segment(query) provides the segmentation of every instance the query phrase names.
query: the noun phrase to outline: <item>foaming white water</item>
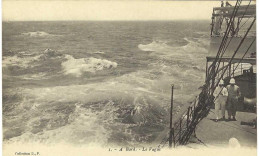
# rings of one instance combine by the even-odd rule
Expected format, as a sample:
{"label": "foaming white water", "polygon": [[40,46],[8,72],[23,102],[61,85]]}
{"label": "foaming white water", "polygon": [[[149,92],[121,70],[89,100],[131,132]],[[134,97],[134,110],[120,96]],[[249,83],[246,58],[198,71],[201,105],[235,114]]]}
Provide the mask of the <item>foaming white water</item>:
{"label": "foaming white water", "polygon": [[[207,51],[209,44],[209,42],[205,39],[199,39],[196,41],[186,38],[183,39],[189,43],[183,46],[177,46],[175,47],[167,45],[167,42],[159,41],[154,41],[151,43],[146,45],[140,44],[137,47],[143,51],[150,51],[152,52],[151,56],[152,55],[156,56],[164,60],[170,60],[174,62],[179,62],[180,65],[184,64],[188,65],[189,64],[199,63],[205,62],[204,57],[205,59],[205,54],[209,51]],[[200,61],[197,60],[199,59]]]}
{"label": "foaming white water", "polygon": [[160,41],[154,41],[151,43],[146,45],[140,44],[139,43],[138,48],[142,50],[143,51],[158,51],[165,50],[173,48],[169,46],[164,42]]}
{"label": "foaming white water", "polygon": [[[51,129],[54,124],[58,124],[63,120],[56,120],[59,118],[65,118],[59,113],[55,116],[50,116],[47,112],[44,116],[43,114],[40,116],[31,118],[27,124],[28,131],[20,136],[12,138],[7,141],[9,143],[43,143],[50,144],[61,143],[82,144],[90,146],[93,144],[105,145],[109,136],[110,131],[106,126],[105,122],[109,122],[113,121],[113,115],[107,113],[113,113],[113,109],[106,108],[107,106],[101,111],[97,113],[89,109],[82,108],[80,103],[75,103],[76,107],[74,112],[69,115],[68,123],[66,126],[62,126],[55,129]],[[33,133],[33,128],[42,125],[41,120],[48,120],[48,123],[42,132],[37,133]],[[39,111],[38,109],[33,111]]]}
{"label": "foaming white water", "polygon": [[196,42],[191,40],[187,38],[184,38],[184,40],[185,40],[190,43],[188,43],[188,44],[182,47],[184,51],[185,50],[186,52],[193,53],[193,52],[200,53],[205,53],[209,52],[207,50],[207,46],[209,46],[209,41],[200,39],[200,40]]}
{"label": "foaming white water", "polygon": [[62,63],[62,66],[66,75],[72,75],[77,77],[81,76],[84,72],[91,72],[93,73],[97,71],[106,69],[115,68],[117,67],[117,63],[103,59],[99,59],[91,57],[89,58],[85,58],[75,59],[73,56],[69,55],[65,55],[66,61]]}
{"label": "foaming white water", "polygon": [[[141,124],[148,123],[155,124],[161,124],[160,121],[155,121],[161,119],[159,113],[154,114],[154,112],[165,112],[169,105],[170,83],[176,83],[175,97],[176,101],[181,101],[181,99],[187,99],[192,95],[187,92],[192,85],[199,85],[194,81],[181,87],[183,77],[188,77],[184,74],[191,74],[188,72],[178,72],[182,68],[175,66],[172,68],[162,64],[157,64],[149,70],[138,71],[110,79],[104,82],[97,82],[81,85],[56,86],[52,87],[32,88],[20,88],[19,92],[26,96],[22,102],[12,112],[17,112],[22,118],[12,120],[8,119],[4,119],[8,131],[13,129],[12,122],[18,122],[25,118],[30,119],[20,126],[19,130],[23,132],[19,137],[12,134],[4,134],[10,136],[9,142],[38,142],[47,143],[70,142],[74,144],[90,144],[95,143],[103,145],[112,142],[107,140],[119,136],[116,140],[120,140],[120,137],[126,137],[128,143],[133,139],[130,144],[136,143],[136,138],[145,137],[149,136],[141,136],[143,131],[138,129],[132,131],[128,128],[130,124],[134,123]],[[127,116],[127,112],[138,105],[139,112],[131,116]],[[184,91],[187,94],[183,95]],[[103,142],[98,142],[102,139]]]}
{"label": "foaming white water", "polygon": [[103,51],[98,51],[94,52],[94,54],[105,54],[105,52]]}
{"label": "foaming white water", "polygon": [[42,72],[35,74],[27,74],[19,76],[23,79],[30,80],[39,80],[46,79],[50,78],[46,76],[46,73]]}
{"label": "foaming white water", "polygon": [[30,32],[22,33],[20,34],[24,36],[35,37],[43,37],[52,36],[56,36],[58,35],[53,35],[46,32],[41,31],[37,31],[35,32]]}
{"label": "foaming white water", "polygon": [[40,59],[41,55],[36,56],[32,57],[19,57],[16,55],[12,56],[3,57],[3,61],[2,63],[3,67],[12,66],[18,66],[23,68],[27,68],[33,65],[31,63],[34,61],[38,61]]}
{"label": "foaming white water", "polygon": [[[52,143],[69,142],[73,144],[84,144],[88,145],[94,143],[104,145],[108,143],[108,138],[111,138],[111,132],[117,133],[115,137],[121,136],[126,136],[130,140],[137,136],[128,130],[129,124],[124,124],[120,122],[116,122],[116,118],[118,121],[118,109],[120,113],[124,107],[127,110],[131,110],[131,107],[139,106],[144,119],[151,118],[151,113],[148,108],[152,106],[152,104],[157,104],[152,110],[159,109],[163,104],[165,102],[160,99],[165,97],[160,95],[156,90],[147,89],[150,83],[151,85],[151,81],[146,83],[146,79],[143,77],[139,78],[135,76],[133,75],[123,76],[107,82],[86,84],[87,85],[80,85],[62,86],[39,88],[24,89],[18,92],[23,92],[26,96],[23,103],[16,107],[16,111],[23,111],[24,113],[19,115],[30,120],[26,122],[26,128],[20,127],[26,132],[21,135],[12,138],[7,141],[11,143],[18,142],[31,142]],[[135,114],[132,118],[134,122],[139,121]],[[64,125],[65,119],[69,114],[68,123]],[[68,107],[76,107],[74,111],[69,111]],[[6,123],[11,124],[8,119]],[[143,87],[138,87],[141,83]],[[63,109],[68,110],[64,113]],[[117,101],[116,105],[113,101]],[[124,112],[120,114],[124,116]],[[129,117],[124,120],[129,120]],[[57,112],[52,110],[59,110]],[[139,84],[135,82],[141,82]],[[116,139],[121,139],[120,137]]]}
{"label": "foaming white water", "polygon": [[3,59],[3,63],[2,61],[3,67],[14,66],[19,66],[21,68],[27,68],[32,67],[38,62],[41,60],[47,60],[45,59],[55,58],[53,59],[59,58],[56,51],[51,49],[46,49],[46,50],[39,54],[38,53],[34,53],[26,51],[22,51],[17,54],[13,56],[4,56]]}

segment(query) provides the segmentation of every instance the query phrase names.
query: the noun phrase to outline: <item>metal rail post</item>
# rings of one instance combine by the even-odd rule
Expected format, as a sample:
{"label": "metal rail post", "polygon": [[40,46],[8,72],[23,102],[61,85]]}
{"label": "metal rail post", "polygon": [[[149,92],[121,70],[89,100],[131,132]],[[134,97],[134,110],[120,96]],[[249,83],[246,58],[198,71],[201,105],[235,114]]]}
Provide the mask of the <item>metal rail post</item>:
{"label": "metal rail post", "polygon": [[229,66],[229,77],[231,77],[231,63]]}
{"label": "metal rail post", "polygon": [[231,64],[233,65],[233,77],[235,76],[234,73],[235,75],[234,71],[235,73],[234,65],[235,67],[235,63]]}
{"label": "metal rail post", "polygon": [[208,74],[208,60],[207,58],[206,67],[206,73],[205,82],[207,80]]}
{"label": "metal rail post", "polygon": [[171,97],[171,101],[170,116],[170,130],[169,143],[169,147],[172,148],[173,135],[174,131],[173,133],[172,120],[173,106],[173,94],[174,86],[172,83],[172,90]]}
{"label": "metal rail post", "polygon": [[241,64],[241,76],[243,74],[242,63]]}
{"label": "metal rail post", "polygon": [[179,142],[181,142],[181,139],[182,135],[181,137],[182,131],[182,119],[181,119],[179,124],[180,128],[179,133]]}
{"label": "metal rail post", "polygon": [[189,117],[190,107],[188,107],[187,116],[187,123],[186,121],[187,125],[187,129],[188,129],[189,123]]}

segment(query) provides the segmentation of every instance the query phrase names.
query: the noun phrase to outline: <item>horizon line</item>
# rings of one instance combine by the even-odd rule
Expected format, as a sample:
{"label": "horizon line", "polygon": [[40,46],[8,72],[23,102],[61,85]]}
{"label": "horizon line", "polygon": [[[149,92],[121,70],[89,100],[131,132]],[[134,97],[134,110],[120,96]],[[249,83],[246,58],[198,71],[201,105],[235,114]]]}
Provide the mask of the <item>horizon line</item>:
{"label": "horizon line", "polygon": [[167,21],[209,21],[212,19],[170,19],[162,20],[158,19],[154,20],[144,20],[139,19],[135,20],[2,20],[2,22],[54,22],[58,21],[71,22],[75,21],[76,22],[89,22],[87,21],[92,22],[130,22],[135,21],[150,22],[152,21],[157,22],[158,20],[158,22],[162,21],[160,22]]}

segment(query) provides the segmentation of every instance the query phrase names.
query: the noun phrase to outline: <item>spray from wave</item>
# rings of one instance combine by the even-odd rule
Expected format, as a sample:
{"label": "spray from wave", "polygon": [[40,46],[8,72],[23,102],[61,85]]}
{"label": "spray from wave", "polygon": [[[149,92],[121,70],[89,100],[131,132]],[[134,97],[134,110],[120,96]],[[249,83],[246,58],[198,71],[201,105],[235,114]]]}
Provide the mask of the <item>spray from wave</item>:
{"label": "spray from wave", "polygon": [[41,56],[37,55],[39,56],[29,57],[20,57],[16,55],[15,56],[7,57],[3,57],[3,61],[2,64],[4,68],[10,66],[18,66],[22,68],[27,68],[32,66],[32,64],[31,63],[40,59]]}
{"label": "spray from wave", "polygon": [[142,44],[139,44],[138,47],[140,49],[143,51],[152,51],[152,52],[156,51],[169,50],[173,48],[169,46],[164,42],[159,40],[155,40],[157,41],[153,41],[152,43],[146,45]]}
{"label": "spray from wave", "polygon": [[75,59],[73,56],[69,55],[65,55],[66,61],[62,63],[62,66],[64,70],[66,75],[72,75],[78,77],[79,77],[85,72],[89,72],[94,73],[101,70],[115,68],[117,67],[117,63],[116,62],[112,62],[104,59],[99,59],[91,57],[89,58],[85,58]]}
{"label": "spray from wave", "polygon": [[[9,56],[3,57],[3,66],[4,70],[8,69],[10,67],[17,67],[23,69],[32,69],[37,68],[46,67],[51,64],[56,64],[60,62],[60,66],[61,66],[65,75],[71,75],[77,77],[83,76],[82,75],[82,74],[87,72],[94,73],[97,71],[101,71],[107,69],[117,68],[118,63],[104,59],[100,59],[92,57],[86,58],[82,58],[76,59],[72,56],[67,54],[61,54],[54,50],[50,49],[45,49],[42,53],[38,54],[37,53],[19,52],[19,53],[12,56]],[[48,72],[48,68],[46,70],[39,73],[31,73],[28,74],[23,78],[28,79],[39,78]]]}
{"label": "spray from wave", "polygon": [[56,36],[60,36],[58,35],[50,34],[46,32],[41,31],[37,31],[35,32],[31,32],[21,33],[22,36],[37,37],[47,37]]}

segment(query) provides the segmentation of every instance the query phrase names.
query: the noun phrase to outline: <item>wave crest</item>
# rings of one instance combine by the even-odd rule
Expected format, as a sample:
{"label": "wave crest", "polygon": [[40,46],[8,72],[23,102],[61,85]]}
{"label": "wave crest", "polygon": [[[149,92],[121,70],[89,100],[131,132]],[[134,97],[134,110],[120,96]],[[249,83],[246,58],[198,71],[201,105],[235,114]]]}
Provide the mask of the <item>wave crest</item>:
{"label": "wave crest", "polygon": [[77,77],[81,76],[84,72],[90,72],[94,73],[101,70],[115,68],[117,67],[117,63],[103,59],[99,59],[91,57],[89,58],[85,58],[75,59],[73,56],[69,55],[65,55],[66,61],[62,63],[62,66],[64,70],[66,75],[72,75]]}
{"label": "wave crest", "polygon": [[23,68],[27,68],[32,66],[32,64],[31,63],[35,61],[38,61],[39,60],[41,56],[40,55],[32,57],[18,57],[17,55],[13,55],[15,56],[5,57],[4,56],[3,61],[2,63],[3,67],[14,66],[18,66]]}
{"label": "wave crest", "polygon": [[165,42],[159,41],[154,41],[151,43],[146,45],[142,44],[139,44],[138,47],[140,50],[145,51],[153,51],[151,52],[157,51],[161,51],[166,49],[170,49],[171,47],[166,44]]}
{"label": "wave crest", "polygon": [[37,31],[35,32],[30,32],[22,33],[20,34],[24,36],[35,37],[41,37],[54,36],[58,36],[56,35],[50,34],[46,32],[41,31]]}

